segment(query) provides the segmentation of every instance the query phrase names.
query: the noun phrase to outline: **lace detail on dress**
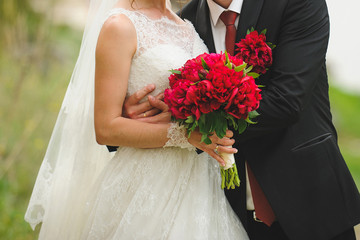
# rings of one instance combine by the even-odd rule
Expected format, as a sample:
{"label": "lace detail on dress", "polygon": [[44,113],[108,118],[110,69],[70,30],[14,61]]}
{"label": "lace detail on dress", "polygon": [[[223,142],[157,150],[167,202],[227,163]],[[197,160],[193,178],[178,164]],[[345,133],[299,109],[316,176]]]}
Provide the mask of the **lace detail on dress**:
{"label": "lace detail on dress", "polygon": [[[115,8],[110,11],[107,17],[108,18],[113,15],[122,14],[126,15],[133,23],[136,30],[138,40],[137,44],[137,50],[134,56],[134,59],[138,57],[149,49],[160,44],[170,44],[178,46],[188,53],[192,53],[194,40],[197,34],[194,28],[190,22],[186,20],[181,24],[175,22],[166,17],[164,17],[157,19],[152,19],[146,15],[138,11],[132,11],[120,8]],[[184,41],[185,38],[189,41]]]}
{"label": "lace detail on dress", "polygon": [[186,136],[186,130],[184,126],[179,126],[179,124],[177,123],[171,123],[171,125],[168,129],[168,133],[167,136],[169,139],[165,144],[163,147],[175,147],[186,148],[190,151],[192,151],[196,150],[196,148],[188,142],[188,138]]}
{"label": "lace detail on dress", "polygon": [[183,24],[179,24],[165,17],[154,20],[139,12],[117,8],[110,11],[108,17],[118,14],[123,14],[131,20],[136,30],[137,36],[137,49],[133,59],[130,71],[127,93],[128,96],[150,83],[155,84],[156,89],[150,94],[154,96],[165,90],[169,86],[169,82],[168,78],[170,74],[169,70],[181,67],[187,60],[207,51],[207,49],[190,22],[186,20]]}

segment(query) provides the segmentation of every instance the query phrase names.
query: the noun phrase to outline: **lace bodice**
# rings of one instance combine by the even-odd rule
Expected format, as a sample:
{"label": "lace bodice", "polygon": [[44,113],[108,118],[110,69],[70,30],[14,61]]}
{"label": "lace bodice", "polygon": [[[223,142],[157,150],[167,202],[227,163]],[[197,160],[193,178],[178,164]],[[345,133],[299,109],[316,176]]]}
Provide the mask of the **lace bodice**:
{"label": "lace bodice", "polygon": [[127,94],[130,95],[148,84],[152,83],[156,85],[156,90],[151,94],[155,95],[165,90],[168,86],[168,77],[170,74],[169,70],[181,67],[187,60],[207,51],[206,47],[196,32],[192,24],[186,20],[183,23],[179,24],[165,17],[158,19],[152,19],[140,12],[136,11],[131,11],[119,8],[110,11],[109,16],[120,14],[126,15],[133,22],[137,35],[137,49],[132,61],[128,85]]}

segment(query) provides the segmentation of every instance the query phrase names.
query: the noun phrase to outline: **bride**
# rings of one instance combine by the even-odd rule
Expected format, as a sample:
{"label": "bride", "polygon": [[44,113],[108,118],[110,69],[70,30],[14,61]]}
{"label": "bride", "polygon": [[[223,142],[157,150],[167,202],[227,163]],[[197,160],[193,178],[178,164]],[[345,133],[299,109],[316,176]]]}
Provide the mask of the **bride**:
{"label": "bride", "polygon": [[[185,130],[174,123],[163,123],[153,124],[122,117],[122,109],[125,97],[132,94],[149,83],[155,83],[157,92],[162,92],[168,85],[169,69],[178,68],[187,60],[207,50],[190,22],[183,21],[172,12],[166,0],[91,0],[90,17],[86,27],[80,54],[43,162],[41,166],[25,218],[34,227],[42,221],[39,239],[215,239],[248,239],[245,231],[228,203],[220,186],[219,163],[223,165],[223,161],[213,150],[234,153],[237,149],[225,147],[233,145],[232,132],[228,131],[225,138],[219,139],[215,134],[211,138],[213,144],[209,145],[200,142],[200,133],[193,132],[189,140],[185,135]],[[115,155],[110,155],[102,145],[120,146]],[[201,154],[196,154],[195,147],[205,151]]]}

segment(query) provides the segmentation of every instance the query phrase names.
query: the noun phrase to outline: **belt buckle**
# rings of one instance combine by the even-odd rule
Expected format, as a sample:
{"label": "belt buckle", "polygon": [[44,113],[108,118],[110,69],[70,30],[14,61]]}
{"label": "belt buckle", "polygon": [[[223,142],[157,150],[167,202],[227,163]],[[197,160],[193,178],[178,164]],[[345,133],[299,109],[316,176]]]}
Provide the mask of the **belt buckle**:
{"label": "belt buckle", "polygon": [[253,211],[253,217],[254,221],[262,223],[262,222],[258,217],[257,219],[256,213],[257,212]]}

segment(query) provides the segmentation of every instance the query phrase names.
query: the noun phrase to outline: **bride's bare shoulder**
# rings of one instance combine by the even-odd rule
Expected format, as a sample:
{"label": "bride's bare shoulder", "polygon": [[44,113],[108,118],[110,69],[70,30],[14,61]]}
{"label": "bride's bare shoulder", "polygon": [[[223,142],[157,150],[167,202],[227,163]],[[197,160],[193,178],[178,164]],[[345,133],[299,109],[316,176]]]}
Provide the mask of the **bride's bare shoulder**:
{"label": "bride's bare shoulder", "polygon": [[109,31],[109,30],[115,33],[120,31],[121,32],[123,31],[128,32],[128,31],[132,32],[132,30],[135,30],[134,26],[130,19],[125,15],[121,13],[117,13],[119,14],[115,14],[107,18],[102,27],[102,32],[105,31]]}
{"label": "bride's bare shoulder", "polygon": [[[97,55],[102,52],[106,52],[111,53],[111,51],[120,52],[124,52],[122,53],[128,52],[130,57],[135,53],[137,44],[136,43],[137,39],[136,38],[136,31],[134,26],[130,19],[126,15],[122,14],[115,14],[117,15],[110,16],[104,23],[100,32],[97,45]],[[116,51],[115,50],[120,50]]]}
{"label": "bride's bare shoulder", "polygon": [[105,21],[103,25],[100,33],[99,38],[104,37],[119,38],[128,38],[128,40],[130,40],[135,37],[136,37],[136,31],[134,26],[132,22],[126,15],[122,14],[116,14],[111,16]]}

